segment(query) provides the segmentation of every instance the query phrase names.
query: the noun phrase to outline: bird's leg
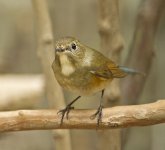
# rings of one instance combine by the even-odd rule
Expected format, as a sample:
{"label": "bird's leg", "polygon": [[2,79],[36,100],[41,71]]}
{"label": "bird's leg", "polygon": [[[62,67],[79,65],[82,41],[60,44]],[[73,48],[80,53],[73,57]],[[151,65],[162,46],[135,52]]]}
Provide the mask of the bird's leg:
{"label": "bird's leg", "polygon": [[62,118],[61,116],[61,121],[60,125],[62,125],[65,114],[66,114],[66,118],[68,119],[68,115],[71,109],[74,109],[74,107],[71,107],[73,103],[77,101],[81,96],[76,97],[73,101],[72,101],[63,109],[57,112],[57,114],[61,114]]}
{"label": "bird's leg", "polygon": [[103,105],[102,104],[103,100],[104,90],[102,90],[100,102],[100,104],[96,112],[97,113],[95,113],[89,118],[94,119],[96,118],[97,115],[97,127],[98,127],[102,119],[102,111]]}

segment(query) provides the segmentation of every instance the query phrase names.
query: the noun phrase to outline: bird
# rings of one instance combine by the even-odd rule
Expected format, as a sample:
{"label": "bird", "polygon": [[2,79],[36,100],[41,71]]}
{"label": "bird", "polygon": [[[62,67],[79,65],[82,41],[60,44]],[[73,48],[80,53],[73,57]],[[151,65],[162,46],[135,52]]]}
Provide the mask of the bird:
{"label": "bird", "polygon": [[57,40],[55,44],[55,58],[52,64],[52,68],[56,79],[61,86],[63,88],[69,91],[78,95],[75,99],[74,99],[63,109],[57,112],[61,115],[61,126],[63,123],[64,117],[68,118],[70,110],[74,108],[72,105],[82,96],[88,96],[98,92],[101,92],[100,102],[99,106],[96,112],[89,118],[93,119],[97,118],[97,127],[101,123],[102,117],[103,101],[104,91],[107,86],[111,83],[114,78],[123,78],[129,74],[144,74],[140,72],[133,69],[117,65],[116,63],[109,58],[105,56],[100,52],[82,43],[77,39],[73,37],[63,37]]}

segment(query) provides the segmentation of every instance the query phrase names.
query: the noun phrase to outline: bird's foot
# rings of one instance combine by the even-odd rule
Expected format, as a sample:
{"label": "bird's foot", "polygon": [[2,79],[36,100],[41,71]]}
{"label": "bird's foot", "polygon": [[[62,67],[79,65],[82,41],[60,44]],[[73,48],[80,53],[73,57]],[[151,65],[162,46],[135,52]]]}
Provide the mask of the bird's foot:
{"label": "bird's foot", "polygon": [[100,105],[97,110],[96,113],[95,113],[89,118],[93,120],[94,119],[97,117],[97,126],[98,128],[102,120],[102,109],[103,109],[102,105]]}
{"label": "bird's foot", "polygon": [[61,116],[61,120],[60,125],[64,124],[63,123],[64,116],[66,115],[66,119],[68,120],[69,116],[68,118],[70,110],[75,108],[70,106],[72,105],[67,105],[65,108],[57,112],[57,114],[60,114]]}

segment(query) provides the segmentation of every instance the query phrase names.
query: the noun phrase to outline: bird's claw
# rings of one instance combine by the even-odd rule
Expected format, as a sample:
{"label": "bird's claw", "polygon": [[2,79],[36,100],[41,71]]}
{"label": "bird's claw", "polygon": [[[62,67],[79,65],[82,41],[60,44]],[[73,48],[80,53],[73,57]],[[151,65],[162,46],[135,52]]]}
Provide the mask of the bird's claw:
{"label": "bird's claw", "polygon": [[70,110],[75,108],[73,107],[72,107],[69,105],[68,104],[65,108],[57,112],[57,114],[60,114],[61,116],[61,120],[60,125],[64,124],[63,123],[64,116],[66,115],[66,119],[68,120],[69,116],[68,118]]}
{"label": "bird's claw", "polygon": [[102,108],[104,107],[100,106],[99,107],[95,113],[91,116],[90,115],[90,119],[92,119],[92,120],[96,118],[97,116],[97,126],[98,128],[102,120]]}

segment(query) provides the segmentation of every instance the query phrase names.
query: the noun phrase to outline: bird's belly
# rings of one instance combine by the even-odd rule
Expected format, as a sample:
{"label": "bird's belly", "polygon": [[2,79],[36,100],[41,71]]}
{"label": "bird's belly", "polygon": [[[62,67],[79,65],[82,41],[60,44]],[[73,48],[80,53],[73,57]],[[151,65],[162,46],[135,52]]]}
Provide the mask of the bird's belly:
{"label": "bird's belly", "polygon": [[104,89],[109,84],[113,80],[111,79],[102,79],[91,74],[87,74],[83,75],[84,74],[80,74],[78,75],[74,75],[70,77],[61,76],[57,77],[56,76],[57,80],[62,87],[67,90],[71,92],[73,92],[77,94],[78,95],[90,95],[100,91]]}

